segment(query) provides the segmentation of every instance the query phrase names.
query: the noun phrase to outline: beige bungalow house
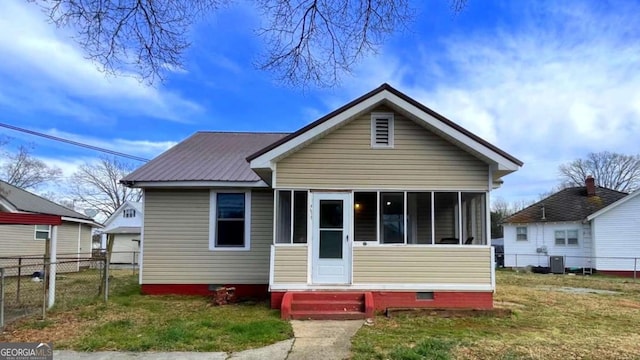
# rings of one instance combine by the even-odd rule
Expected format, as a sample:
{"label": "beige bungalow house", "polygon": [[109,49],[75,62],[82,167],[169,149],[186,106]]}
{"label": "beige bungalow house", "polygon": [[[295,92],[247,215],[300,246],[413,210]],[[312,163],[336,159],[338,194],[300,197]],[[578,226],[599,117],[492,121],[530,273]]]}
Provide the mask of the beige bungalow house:
{"label": "beige bungalow house", "polygon": [[123,184],[144,189],[144,218],[142,234],[140,283],[145,294],[185,293],[207,295],[222,286],[234,287],[237,297],[270,293],[272,307],[281,309],[283,318],[359,318],[394,307],[492,308],[495,283],[492,248],[489,243],[489,197],[492,190],[500,186],[502,177],[521,168],[522,162],[395,89],[385,84],[293,133],[242,133],[198,132],[124,178]]}

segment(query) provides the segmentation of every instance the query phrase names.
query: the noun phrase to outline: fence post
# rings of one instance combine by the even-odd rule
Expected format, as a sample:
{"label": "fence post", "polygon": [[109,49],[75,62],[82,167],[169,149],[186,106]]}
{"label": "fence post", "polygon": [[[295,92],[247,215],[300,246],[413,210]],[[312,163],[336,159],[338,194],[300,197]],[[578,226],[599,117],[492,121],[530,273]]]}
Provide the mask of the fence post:
{"label": "fence post", "polygon": [[635,281],[638,278],[636,277],[637,271],[637,258],[634,258],[634,268],[633,277]]}
{"label": "fence post", "polygon": [[517,270],[518,266],[518,255],[516,252],[515,257],[515,267]]}
{"label": "fence post", "polygon": [[17,282],[17,286],[16,299],[17,303],[20,303],[20,297],[21,283],[21,279],[22,261],[22,257],[18,257],[18,265]]}
{"label": "fence post", "polygon": [[108,301],[109,289],[109,262],[107,258],[105,256],[104,263],[104,270],[105,268],[104,275],[104,302]]}
{"label": "fence post", "polygon": [[4,326],[4,305],[5,285],[5,275],[4,268],[0,268],[0,329],[5,327]]}
{"label": "fence post", "polygon": [[136,253],[134,250],[132,253],[132,275],[135,276],[136,262]]}

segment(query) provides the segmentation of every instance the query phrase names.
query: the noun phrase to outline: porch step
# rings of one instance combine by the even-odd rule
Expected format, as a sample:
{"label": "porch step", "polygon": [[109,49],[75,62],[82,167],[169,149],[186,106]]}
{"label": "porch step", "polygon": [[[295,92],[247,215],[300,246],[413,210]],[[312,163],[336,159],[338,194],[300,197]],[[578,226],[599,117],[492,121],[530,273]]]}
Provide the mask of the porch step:
{"label": "porch step", "polygon": [[299,300],[295,299],[292,303],[292,312],[318,311],[345,312],[349,311],[352,312],[364,312],[364,300],[333,300],[329,301],[315,300]]}
{"label": "porch step", "polygon": [[294,320],[356,320],[368,318],[364,312],[356,311],[338,312],[316,311],[301,311],[299,312],[292,312],[289,319]]}
{"label": "porch step", "polygon": [[334,319],[338,320],[345,319],[363,319],[373,316],[373,295],[369,292],[356,292],[348,291],[340,292],[318,291],[310,291],[308,292],[286,292],[283,298],[281,308],[281,318],[286,319]]}

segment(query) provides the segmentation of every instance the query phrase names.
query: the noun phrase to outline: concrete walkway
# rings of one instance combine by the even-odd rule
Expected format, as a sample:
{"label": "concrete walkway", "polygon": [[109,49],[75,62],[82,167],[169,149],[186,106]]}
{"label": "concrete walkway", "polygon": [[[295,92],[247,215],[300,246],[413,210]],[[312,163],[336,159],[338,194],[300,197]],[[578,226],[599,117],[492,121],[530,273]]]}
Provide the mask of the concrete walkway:
{"label": "concrete walkway", "polygon": [[86,352],[80,352],[64,350],[54,350],[54,359],[77,360],[261,360],[265,359],[274,360],[297,360],[316,359],[320,357],[325,360],[340,360],[348,358],[350,353],[350,339],[362,325],[364,321],[291,321],[295,338],[279,342],[266,347],[228,354],[223,352]]}

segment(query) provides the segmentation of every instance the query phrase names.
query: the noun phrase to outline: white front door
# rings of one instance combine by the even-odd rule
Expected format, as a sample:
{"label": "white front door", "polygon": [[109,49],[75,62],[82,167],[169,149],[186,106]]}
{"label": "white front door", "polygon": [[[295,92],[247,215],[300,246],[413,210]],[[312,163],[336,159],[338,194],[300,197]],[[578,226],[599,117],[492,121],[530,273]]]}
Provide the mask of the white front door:
{"label": "white front door", "polygon": [[313,193],[313,200],[312,273],[312,282],[316,284],[349,284],[351,264],[351,241],[350,237],[351,221],[351,197],[349,193]]}

